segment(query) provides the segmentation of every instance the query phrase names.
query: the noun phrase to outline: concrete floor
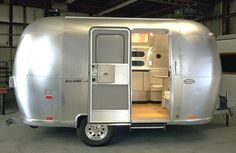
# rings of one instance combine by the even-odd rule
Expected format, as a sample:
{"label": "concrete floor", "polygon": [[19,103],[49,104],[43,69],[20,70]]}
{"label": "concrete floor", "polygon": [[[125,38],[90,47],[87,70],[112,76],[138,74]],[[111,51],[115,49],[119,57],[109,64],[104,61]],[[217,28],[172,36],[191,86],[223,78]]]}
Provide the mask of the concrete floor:
{"label": "concrete floor", "polygon": [[125,127],[120,127],[116,129],[116,133],[109,145],[102,147],[92,148],[94,147],[89,147],[82,143],[79,138],[77,138],[75,130],[70,128],[42,128],[34,129],[23,125],[19,126],[6,127],[5,120],[10,117],[18,117],[17,107],[9,102],[6,116],[0,115],[0,153],[54,153],[90,153],[94,152],[99,153],[99,152],[104,153],[108,152],[111,153],[121,153],[125,152],[134,153],[197,153],[220,153],[224,152],[231,153],[235,153],[236,147],[236,116],[232,117],[230,127],[224,127],[224,116],[220,115],[216,116],[211,124],[199,126],[168,126],[166,131],[162,130],[139,130],[129,131],[129,129]]}

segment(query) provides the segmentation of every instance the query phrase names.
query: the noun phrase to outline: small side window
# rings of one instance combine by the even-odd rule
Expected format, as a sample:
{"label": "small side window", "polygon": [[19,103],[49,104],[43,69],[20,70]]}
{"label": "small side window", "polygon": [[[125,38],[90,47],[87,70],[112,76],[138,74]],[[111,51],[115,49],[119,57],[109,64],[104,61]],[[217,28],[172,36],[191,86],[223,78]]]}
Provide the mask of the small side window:
{"label": "small side window", "polygon": [[142,61],[132,61],[132,66],[144,66],[146,64]]}
{"label": "small side window", "polygon": [[146,54],[142,51],[132,51],[132,57],[144,57],[145,55]]}

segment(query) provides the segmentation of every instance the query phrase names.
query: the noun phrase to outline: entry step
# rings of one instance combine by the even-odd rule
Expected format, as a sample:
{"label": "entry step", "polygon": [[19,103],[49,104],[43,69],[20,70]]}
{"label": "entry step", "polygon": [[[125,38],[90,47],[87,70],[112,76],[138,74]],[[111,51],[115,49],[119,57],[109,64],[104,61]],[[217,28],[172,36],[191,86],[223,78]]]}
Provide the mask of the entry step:
{"label": "entry step", "polygon": [[133,129],[165,129],[166,127],[166,123],[132,123],[130,128]]}

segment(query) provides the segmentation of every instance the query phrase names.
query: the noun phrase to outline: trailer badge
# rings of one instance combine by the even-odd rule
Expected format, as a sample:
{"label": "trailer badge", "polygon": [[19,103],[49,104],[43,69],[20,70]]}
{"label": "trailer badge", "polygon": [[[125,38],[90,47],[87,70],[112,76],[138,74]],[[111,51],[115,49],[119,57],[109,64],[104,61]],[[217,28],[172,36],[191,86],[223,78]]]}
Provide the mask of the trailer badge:
{"label": "trailer badge", "polygon": [[195,82],[195,80],[191,79],[185,79],[183,82],[186,84],[194,84]]}
{"label": "trailer badge", "polygon": [[75,80],[65,80],[65,83],[74,83],[78,82],[78,83],[83,81],[79,79]]}

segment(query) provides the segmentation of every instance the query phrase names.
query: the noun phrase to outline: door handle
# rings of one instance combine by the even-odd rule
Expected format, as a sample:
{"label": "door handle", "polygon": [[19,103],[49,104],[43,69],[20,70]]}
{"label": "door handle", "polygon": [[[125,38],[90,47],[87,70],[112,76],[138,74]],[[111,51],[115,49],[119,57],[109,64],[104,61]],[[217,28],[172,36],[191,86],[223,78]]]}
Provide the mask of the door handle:
{"label": "door handle", "polygon": [[106,76],[110,74],[108,72],[104,72],[104,73],[102,74]]}
{"label": "door handle", "polygon": [[174,69],[176,75],[177,73],[177,61],[175,61],[174,64]]}

